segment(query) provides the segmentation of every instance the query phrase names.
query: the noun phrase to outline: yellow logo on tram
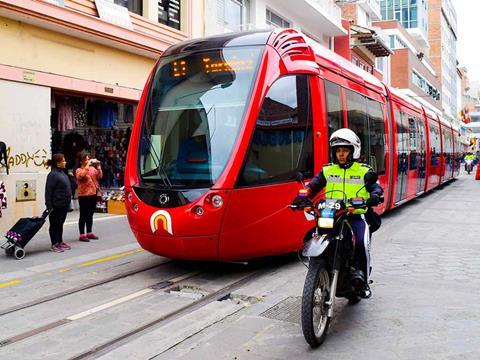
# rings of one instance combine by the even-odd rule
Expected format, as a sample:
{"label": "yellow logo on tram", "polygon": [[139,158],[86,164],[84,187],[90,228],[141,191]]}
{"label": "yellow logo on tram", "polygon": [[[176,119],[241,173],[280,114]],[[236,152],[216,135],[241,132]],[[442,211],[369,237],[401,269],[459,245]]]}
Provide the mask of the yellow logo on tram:
{"label": "yellow logo on tram", "polygon": [[153,233],[155,234],[159,228],[161,228],[165,231],[169,233],[171,235],[173,235],[172,226],[171,216],[170,215],[167,211],[163,210],[159,210],[155,212],[151,216],[150,220],[150,224],[152,232]]}

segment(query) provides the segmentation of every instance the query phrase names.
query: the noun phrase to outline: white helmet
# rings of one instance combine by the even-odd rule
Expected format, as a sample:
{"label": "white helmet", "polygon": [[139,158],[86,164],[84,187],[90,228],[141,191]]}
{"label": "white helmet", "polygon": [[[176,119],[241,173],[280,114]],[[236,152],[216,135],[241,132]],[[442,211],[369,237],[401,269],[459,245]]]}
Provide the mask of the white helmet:
{"label": "white helmet", "polygon": [[361,150],[361,142],[358,136],[351,130],[347,128],[342,128],[332,133],[329,140],[329,144],[332,149],[336,147],[343,146],[353,147],[353,159],[358,160],[360,156]]}

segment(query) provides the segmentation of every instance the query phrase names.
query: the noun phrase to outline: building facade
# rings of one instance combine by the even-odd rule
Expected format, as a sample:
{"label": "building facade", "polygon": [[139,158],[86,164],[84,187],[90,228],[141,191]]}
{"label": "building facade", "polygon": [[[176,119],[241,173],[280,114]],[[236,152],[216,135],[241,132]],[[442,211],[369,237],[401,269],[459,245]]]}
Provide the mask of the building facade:
{"label": "building facade", "polygon": [[442,86],[442,104],[444,116],[451,121],[456,118],[457,112],[457,71],[457,19],[455,10],[451,0],[429,0],[429,38],[430,48],[428,56],[431,61],[436,72],[441,80]]}
{"label": "building facade", "polygon": [[401,24],[417,42],[422,51],[429,48],[429,37],[428,32],[429,28],[428,7],[428,0],[380,0],[381,14],[382,20],[398,20]]}
{"label": "building facade", "polygon": [[53,151],[65,153],[70,171],[75,165],[75,153],[84,148],[103,161],[107,175],[102,181],[102,187],[115,188],[121,187],[130,127],[142,89],[158,57],[170,45],[201,33],[202,22],[194,18],[194,0],[163,1],[143,0],[127,1],[115,0],[115,4],[104,0],[54,0],[50,1],[20,0],[0,0],[0,36],[3,49],[0,54],[0,138],[7,146],[8,176],[5,164],[0,164],[0,178],[7,186],[8,207],[0,220],[0,232],[4,231],[19,217],[38,215],[44,210],[44,186],[48,170],[46,163]]}
{"label": "building facade", "polygon": [[204,17],[205,21],[204,34],[206,36],[233,31],[253,30],[271,28],[293,28],[299,30],[316,41],[329,48],[333,49],[333,37],[346,34],[346,30],[342,26],[340,9],[333,0],[303,0],[295,1],[294,7],[290,0],[205,0]]}
{"label": "building facade", "polygon": [[380,28],[372,25],[372,21],[377,21],[381,19],[380,4],[380,0],[365,0],[353,3],[345,2],[340,2],[342,9],[342,17],[344,20],[344,26],[349,32],[347,36],[340,36],[335,39],[335,51],[359,67],[387,83],[390,83],[389,64],[388,58],[392,52],[387,42],[387,38]]}
{"label": "building facade", "polygon": [[375,22],[374,25],[381,28],[389,37],[389,44],[394,53],[390,58],[391,78],[390,85],[400,90],[434,112],[442,114],[441,89],[441,84],[436,72],[428,58],[418,49],[422,48],[417,41],[402,25],[398,20],[390,20]]}

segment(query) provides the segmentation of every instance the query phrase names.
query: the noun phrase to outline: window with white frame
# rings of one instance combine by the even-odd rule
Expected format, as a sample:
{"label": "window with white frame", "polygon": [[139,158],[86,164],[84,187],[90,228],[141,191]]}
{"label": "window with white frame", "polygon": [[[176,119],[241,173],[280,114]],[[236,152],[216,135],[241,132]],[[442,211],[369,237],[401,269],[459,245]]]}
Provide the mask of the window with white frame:
{"label": "window with white frame", "polygon": [[269,9],[267,7],[266,12],[266,21],[267,25],[278,28],[288,28],[290,27],[290,23],[286,20]]}
{"label": "window with white frame", "polygon": [[233,31],[237,31],[246,30],[247,28],[249,16],[249,0],[217,0],[217,22],[229,30]]}

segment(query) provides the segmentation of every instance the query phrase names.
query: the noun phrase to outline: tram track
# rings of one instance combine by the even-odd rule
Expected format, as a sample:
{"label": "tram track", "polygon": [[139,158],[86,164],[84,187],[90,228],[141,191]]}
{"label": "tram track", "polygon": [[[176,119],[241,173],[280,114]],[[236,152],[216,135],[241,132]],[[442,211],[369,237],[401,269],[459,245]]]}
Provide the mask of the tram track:
{"label": "tram track", "polygon": [[[111,351],[136,337],[154,329],[163,326],[196,310],[212,302],[227,298],[234,291],[238,289],[266,271],[265,269],[252,271],[239,279],[235,279],[219,289],[213,291],[192,302],[160,316],[147,323],[127,331],[114,338],[80,353],[69,359],[73,360],[92,358]],[[168,292],[175,289],[184,282],[205,274],[209,272],[196,270],[182,274],[175,274],[169,278],[129,295],[111,302],[106,306],[102,305],[75,315],[69,316],[63,318],[13,336],[5,339],[0,340],[0,349],[5,348],[11,345],[36,336],[45,334],[50,331],[87,317],[97,312],[122,303],[136,299],[155,291],[161,291]]]}
{"label": "tram track", "polygon": [[[107,353],[121,346],[129,341],[157,328],[166,325],[195,311],[215,301],[219,301],[228,297],[233,291],[237,290],[262,274],[266,272],[265,268],[264,270],[257,270],[199,299],[191,303],[159,317],[148,323],[131,330],[115,338],[68,359],[70,360],[79,360],[94,359]],[[170,284],[164,288],[165,291],[178,285],[181,281]]]}
{"label": "tram track", "polygon": [[[125,278],[147,271],[172,263],[174,261],[166,259],[166,260],[158,264],[152,265],[138,269],[131,270],[126,272],[122,273],[103,279],[91,282],[87,284],[51,294],[25,303],[16,305],[5,309],[0,311],[0,317],[9,314],[32,307],[64,297],[83,291]],[[0,344],[1,347],[1,341]]]}
{"label": "tram track", "polygon": [[[7,346],[34,336],[41,334],[58,327],[72,322],[104,309],[100,305],[94,309],[70,316],[61,319],[24,332],[5,339],[0,340],[0,349]],[[158,283],[136,292],[137,296],[128,295],[120,299],[124,301],[118,302],[118,298],[115,304],[118,303],[122,303],[153,291],[165,289],[173,286],[185,280],[198,275],[202,273],[198,271],[195,271],[182,274],[176,274],[168,279],[162,281]],[[140,270],[133,274],[124,274],[119,278],[124,278],[172,262],[173,261],[166,261],[166,262]],[[75,292],[71,292],[62,296],[65,296],[95,287],[92,285],[82,289],[77,288]],[[38,305],[55,299],[49,299],[44,301],[39,301],[35,304],[30,304],[30,307]],[[108,282],[103,280],[101,284],[97,284],[94,286],[100,286]],[[118,278],[109,281],[119,280]],[[22,309],[26,308],[25,305]],[[13,311],[19,311],[19,309]]]}

